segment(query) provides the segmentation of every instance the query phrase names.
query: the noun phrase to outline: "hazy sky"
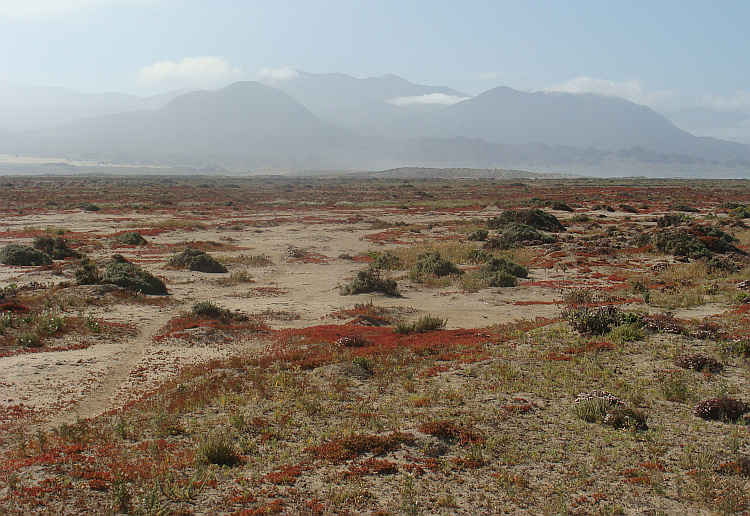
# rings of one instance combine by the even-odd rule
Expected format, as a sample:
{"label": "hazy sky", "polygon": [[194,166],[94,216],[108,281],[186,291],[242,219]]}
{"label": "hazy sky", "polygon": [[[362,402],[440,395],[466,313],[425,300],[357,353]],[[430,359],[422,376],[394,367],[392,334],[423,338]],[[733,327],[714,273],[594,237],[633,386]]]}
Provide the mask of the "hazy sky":
{"label": "hazy sky", "polygon": [[473,96],[501,84],[524,90],[592,91],[619,95],[658,109],[704,104],[750,110],[750,0],[723,1],[689,0],[559,0],[555,1],[389,0],[262,0],[0,0],[0,78],[24,84],[62,86],[85,92],[114,91],[146,95],[186,86],[215,88],[242,79],[280,77],[293,68],[313,73],[341,72],[360,78],[395,74],[420,84],[446,85]]}

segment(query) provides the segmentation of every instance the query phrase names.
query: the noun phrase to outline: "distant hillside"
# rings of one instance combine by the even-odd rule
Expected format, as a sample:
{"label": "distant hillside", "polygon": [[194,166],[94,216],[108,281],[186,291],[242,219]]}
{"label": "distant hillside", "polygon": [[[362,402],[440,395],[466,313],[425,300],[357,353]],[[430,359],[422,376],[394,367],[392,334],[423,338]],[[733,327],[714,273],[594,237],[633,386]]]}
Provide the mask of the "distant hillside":
{"label": "distant hillside", "polygon": [[129,111],[158,109],[171,100],[190,90],[180,90],[149,97],[140,97],[118,93],[82,93],[64,88],[41,86],[27,86],[0,79],[0,129],[24,130],[46,128],[82,119]]}
{"label": "distant hillside", "polygon": [[458,138],[479,139],[489,143],[508,145],[522,145],[534,142],[608,151],[636,148],[664,154],[679,154],[711,160],[750,159],[750,147],[708,138],[698,138],[675,127],[668,119],[645,106],[637,105],[624,99],[587,94],[547,93],[527,93],[504,87],[498,87],[475,97],[423,113],[412,112],[384,104],[362,106],[338,113],[334,121],[362,134],[400,139],[421,138]]}
{"label": "distant hillside", "polygon": [[[211,170],[274,172],[297,170],[383,170],[404,167],[436,168],[517,169],[551,168],[612,170],[637,164],[729,167],[732,176],[750,172],[750,146],[692,135],[673,126],[670,121],[646,107],[620,99],[590,95],[527,93],[500,87],[473,98],[426,110],[415,110],[377,100],[339,111],[348,114],[349,128],[322,119],[287,93],[259,82],[239,82],[215,92],[196,91],[180,95],[156,110],[141,110],[90,118],[50,128],[27,131],[0,131],[0,154],[92,161],[105,164],[183,167]],[[424,91],[419,86],[391,77],[375,80],[372,90],[337,76],[333,82],[357,86],[361,94],[341,97],[363,99],[393,94]]]}
{"label": "distant hillside", "polygon": [[341,73],[313,74],[296,70],[296,75],[290,78],[273,82],[271,85],[287,93],[313,112],[321,117],[329,119],[328,114],[340,112],[342,110],[357,109],[365,105],[385,103],[394,99],[406,97],[414,97],[438,93],[449,96],[469,97],[451,88],[440,86],[428,86],[415,84],[395,75],[387,75],[377,78],[358,79]]}
{"label": "distant hillside", "polygon": [[337,154],[343,152],[338,146],[351,147],[361,139],[357,134],[321,120],[285,93],[257,82],[239,82],[217,92],[197,91],[179,96],[157,111],[137,111],[83,120],[49,129],[17,133],[0,144],[0,153],[72,158],[127,164],[189,166],[212,164],[223,166],[238,166],[247,165],[286,168],[305,168],[308,164],[333,165]]}

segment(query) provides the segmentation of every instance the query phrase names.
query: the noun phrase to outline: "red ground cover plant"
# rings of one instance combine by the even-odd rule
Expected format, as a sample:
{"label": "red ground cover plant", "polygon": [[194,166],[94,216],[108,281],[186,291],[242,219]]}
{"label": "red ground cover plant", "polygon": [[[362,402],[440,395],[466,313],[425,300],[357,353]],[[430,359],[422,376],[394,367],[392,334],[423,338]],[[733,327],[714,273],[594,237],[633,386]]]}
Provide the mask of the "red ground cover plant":
{"label": "red ground cover plant", "polygon": [[463,446],[474,444],[482,444],[486,442],[486,438],[478,430],[474,429],[472,425],[459,423],[452,420],[438,420],[436,421],[428,421],[423,423],[418,426],[419,431],[436,437],[454,441]]}

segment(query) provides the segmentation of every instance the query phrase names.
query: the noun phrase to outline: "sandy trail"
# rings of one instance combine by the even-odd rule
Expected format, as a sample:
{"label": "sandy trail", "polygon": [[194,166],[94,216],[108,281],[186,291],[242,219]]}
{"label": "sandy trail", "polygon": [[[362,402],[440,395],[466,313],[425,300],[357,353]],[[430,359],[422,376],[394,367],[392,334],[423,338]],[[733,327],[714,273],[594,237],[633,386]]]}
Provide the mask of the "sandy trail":
{"label": "sandy trail", "polygon": [[113,403],[113,397],[118,391],[142,359],[146,349],[152,342],[154,337],[163,326],[173,317],[177,314],[181,307],[179,306],[159,311],[156,317],[149,320],[142,325],[138,336],[125,342],[123,348],[123,352],[113,364],[102,381],[88,392],[77,402],[69,408],[51,417],[47,423],[48,427],[56,427],[65,423],[69,424],[80,418],[85,419],[99,415],[115,407]]}

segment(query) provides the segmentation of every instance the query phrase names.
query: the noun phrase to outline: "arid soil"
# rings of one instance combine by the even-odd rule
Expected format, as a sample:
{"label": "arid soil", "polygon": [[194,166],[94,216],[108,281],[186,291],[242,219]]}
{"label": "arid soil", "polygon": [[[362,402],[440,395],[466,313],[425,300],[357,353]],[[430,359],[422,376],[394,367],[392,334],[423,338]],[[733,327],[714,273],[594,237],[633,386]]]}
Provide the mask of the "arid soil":
{"label": "arid soil", "polygon": [[[267,179],[4,178],[0,244],[32,245],[40,236],[62,237],[78,255],[43,266],[0,265],[2,344],[0,351],[0,439],[5,465],[0,472],[0,506],[9,514],[704,514],[746,512],[750,454],[745,420],[705,421],[692,412],[705,398],[750,400],[745,285],[750,274],[745,253],[750,238],[737,207],[750,201],[745,183],[642,181],[387,181]],[[116,254],[163,280],[169,295],[148,295],[108,283],[78,284],[83,255],[102,268]],[[639,428],[632,417],[619,427],[579,415],[575,397],[596,390],[611,392],[648,423]],[[554,216],[565,228],[541,232],[545,239],[510,242],[493,223],[507,212],[533,209]],[[390,250],[401,262],[378,273],[397,282],[399,296],[373,292],[342,296],[343,288]],[[519,264],[529,272],[512,286],[487,286],[478,275],[493,256]],[[193,271],[170,265],[170,258],[187,248],[203,250],[227,267],[226,274]],[[426,252],[437,252],[457,265],[461,275],[416,277],[412,268]],[[611,307],[619,319],[602,332],[575,326],[572,314],[583,308]],[[670,251],[657,238],[679,226],[707,249],[702,255]],[[718,359],[722,370],[681,369],[675,358],[698,353]],[[428,315],[443,320],[442,328],[410,334],[395,330]],[[203,302],[226,310],[223,320],[201,319],[193,310]],[[147,245],[122,245],[114,237],[132,230],[144,235]],[[212,458],[205,446],[215,447],[227,460]]]}

